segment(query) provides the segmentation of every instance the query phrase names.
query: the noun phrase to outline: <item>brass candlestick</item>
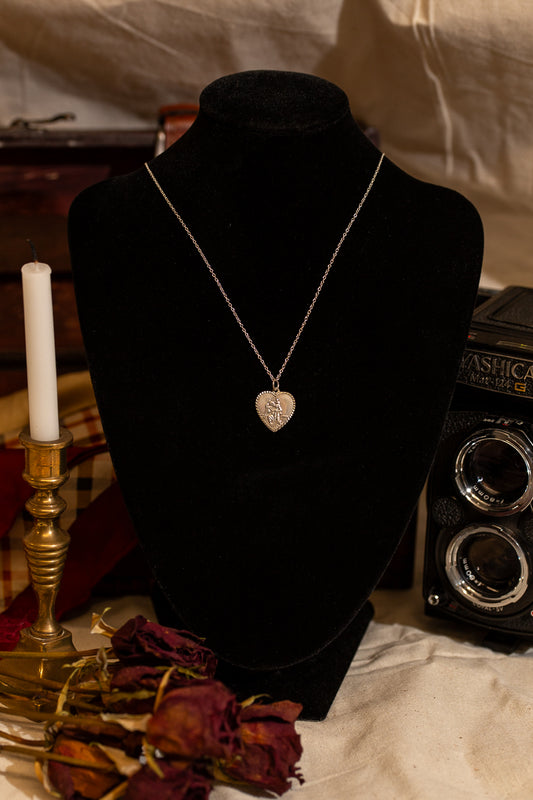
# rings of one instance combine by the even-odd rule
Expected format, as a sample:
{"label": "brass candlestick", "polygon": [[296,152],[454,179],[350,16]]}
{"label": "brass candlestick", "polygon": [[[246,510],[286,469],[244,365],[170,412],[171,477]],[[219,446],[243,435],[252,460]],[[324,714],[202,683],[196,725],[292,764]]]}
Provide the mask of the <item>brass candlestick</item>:
{"label": "brass candlestick", "polygon": [[24,545],[32,586],[38,599],[38,617],[31,627],[22,630],[19,642],[14,652],[53,654],[51,659],[6,658],[2,660],[0,673],[20,678],[45,678],[60,681],[64,675],[60,653],[64,651],[71,651],[64,661],[71,661],[73,646],[71,633],[61,626],[55,618],[55,603],[59,589],[70,539],[70,535],[59,526],[59,518],[66,507],[66,502],[58,495],[58,491],[68,478],[66,458],[67,448],[72,442],[72,434],[67,430],[61,427],[59,440],[43,442],[32,439],[27,429],[21,433],[20,440],[26,451],[24,478],[36,491],[26,504],[26,508],[33,517],[34,524],[24,537]]}

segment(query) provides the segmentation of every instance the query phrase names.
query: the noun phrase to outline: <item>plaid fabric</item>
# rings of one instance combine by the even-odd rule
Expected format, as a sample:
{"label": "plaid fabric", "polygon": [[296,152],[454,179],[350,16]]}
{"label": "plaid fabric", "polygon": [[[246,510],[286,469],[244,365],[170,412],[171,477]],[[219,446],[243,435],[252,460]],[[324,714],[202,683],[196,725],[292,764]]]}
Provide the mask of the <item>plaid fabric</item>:
{"label": "plaid fabric", "polygon": [[19,517],[8,534],[0,540],[0,567],[1,571],[0,592],[0,611],[4,610],[19,593],[23,591],[29,583],[28,570],[22,541],[25,531],[24,521]]}
{"label": "plaid fabric", "polygon": [[[115,475],[107,448],[98,409],[94,406],[71,414],[61,420],[61,425],[70,430],[73,436],[73,449],[76,453],[68,459],[70,478],[60,490],[61,495],[67,503],[67,508],[61,519],[61,525],[67,531],[80,513],[107,488],[115,481]],[[31,519],[25,510],[21,510],[7,534],[0,539],[0,613],[29,585],[29,579],[22,541],[25,531],[31,527]],[[19,441],[19,430],[0,437],[0,456],[2,450],[23,449]],[[13,497],[13,503],[20,505],[20,498]],[[23,459],[16,468],[22,469]]]}

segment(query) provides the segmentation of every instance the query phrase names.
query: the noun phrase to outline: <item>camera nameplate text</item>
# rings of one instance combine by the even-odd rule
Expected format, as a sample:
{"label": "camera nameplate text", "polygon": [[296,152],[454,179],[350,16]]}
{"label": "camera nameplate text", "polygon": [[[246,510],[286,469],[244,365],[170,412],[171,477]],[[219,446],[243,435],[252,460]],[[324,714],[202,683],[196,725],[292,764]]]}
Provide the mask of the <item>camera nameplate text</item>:
{"label": "camera nameplate text", "polygon": [[469,348],[463,355],[457,380],[461,383],[477,388],[484,389],[502,394],[533,398],[533,360],[508,356]]}

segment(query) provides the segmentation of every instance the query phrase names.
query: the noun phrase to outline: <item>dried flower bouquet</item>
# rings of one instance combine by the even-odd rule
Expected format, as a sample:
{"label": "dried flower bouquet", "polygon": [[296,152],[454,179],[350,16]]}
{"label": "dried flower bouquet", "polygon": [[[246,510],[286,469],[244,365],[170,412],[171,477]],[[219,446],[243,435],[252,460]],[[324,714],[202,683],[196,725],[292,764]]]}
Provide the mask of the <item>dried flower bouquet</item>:
{"label": "dried flower bouquet", "polygon": [[[50,795],[68,800],[206,800],[216,782],[232,783],[242,789],[253,787],[280,795],[292,787],[292,779],[304,782],[297,765],[303,749],[294,725],[302,706],[290,701],[266,702],[264,696],[238,702],[234,693],[214,677],[218,659],[194,634],[167,628],[137,616],[117,630],[110,627],[100,615],[93,620],[92,630],[110,637],[111,647],[73,653],[64,684],[38,679],[33,686],[25,679],[0,677],[0,713],[23,716],[42,723],[43,735],[38,741],[0,732],[0,749],[34,759],[38,775]],[[1,658],[21,657],[20,653],[0,653]],[[54,711],[38,711],[44,705]]]}

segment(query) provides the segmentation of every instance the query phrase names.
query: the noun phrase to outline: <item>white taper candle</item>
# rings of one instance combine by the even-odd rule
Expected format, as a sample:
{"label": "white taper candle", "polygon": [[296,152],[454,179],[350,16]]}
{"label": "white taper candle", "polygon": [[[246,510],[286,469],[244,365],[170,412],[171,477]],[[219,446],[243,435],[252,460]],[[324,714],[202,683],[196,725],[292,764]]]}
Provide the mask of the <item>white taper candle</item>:
{"label": "white taper candle", "polygon": [[36,261],[25,264],[21,269],[22,275],[27,372],[30,431],[30,436],[37,441],[53,441],[59,438],[59,423],[55,350],[51,284],[51,270],[49,265]]}

